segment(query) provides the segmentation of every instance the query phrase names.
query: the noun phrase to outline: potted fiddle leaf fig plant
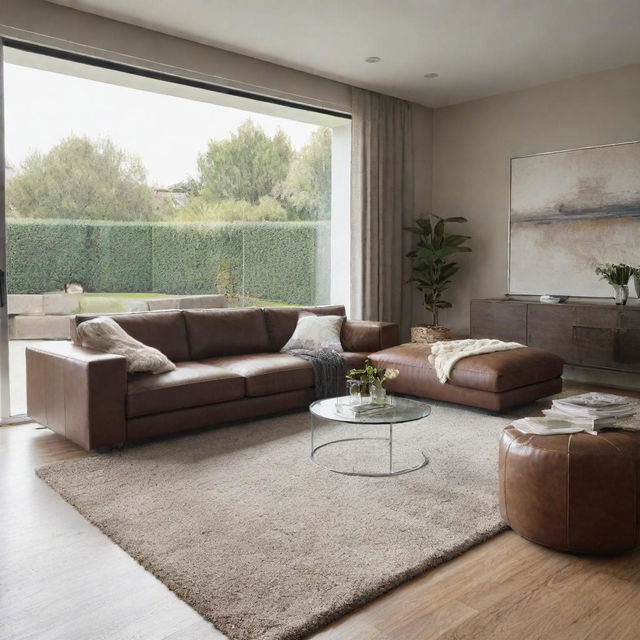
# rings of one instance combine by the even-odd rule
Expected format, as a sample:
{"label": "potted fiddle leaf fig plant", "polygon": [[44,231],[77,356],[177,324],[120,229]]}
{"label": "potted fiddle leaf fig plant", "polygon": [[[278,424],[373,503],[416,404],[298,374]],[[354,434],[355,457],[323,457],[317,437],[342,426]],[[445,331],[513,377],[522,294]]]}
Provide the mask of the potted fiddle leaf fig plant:
{"label": "potted fiddle leaf fig plant", "polygon": [[451,339],[451,330],[439,325],[439,310],[453,307],[451,303],[443,298],[443,294],[450,286],[452,277],[459,271],[459,265],[450,259],[455,253],[471,252],[471,248],[465,244],[472,237],[448,232],[447,225],[465,223],[467,218],[461,217],[443,218],[434,214],[429,214],[415,221],[415,226],[406,228],[417,238],[416,248],[406,255],[412,260],[413,274],[412,280],[423,296],[425,308],[429,311],[432,317],[432,323],[428,325],[419,325],[411,328],[411,342],[428,343]]}

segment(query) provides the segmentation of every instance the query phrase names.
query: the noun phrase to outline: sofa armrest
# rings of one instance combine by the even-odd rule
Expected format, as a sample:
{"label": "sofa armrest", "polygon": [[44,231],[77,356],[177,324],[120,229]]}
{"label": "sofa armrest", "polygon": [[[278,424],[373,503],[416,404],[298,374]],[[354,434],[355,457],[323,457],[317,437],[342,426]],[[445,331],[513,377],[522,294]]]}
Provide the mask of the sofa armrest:
{"label": "sofa armrest", "polygon": [[80,347],[66,341],[49,343],[42,346],[26,348],[27,413],[32,419],[71,440],[86,449],[121,445],[126,441],[125,412],[127,382],[126,359],[122,356],[104,353]]}
{"label": "sofa armrest", "polygon": [[371,353],[400,344],[399,329],[398,324],[383,322],[346,320],[343,324],[341,335],[341,341],[345,351],[354,352],[364,352]]}

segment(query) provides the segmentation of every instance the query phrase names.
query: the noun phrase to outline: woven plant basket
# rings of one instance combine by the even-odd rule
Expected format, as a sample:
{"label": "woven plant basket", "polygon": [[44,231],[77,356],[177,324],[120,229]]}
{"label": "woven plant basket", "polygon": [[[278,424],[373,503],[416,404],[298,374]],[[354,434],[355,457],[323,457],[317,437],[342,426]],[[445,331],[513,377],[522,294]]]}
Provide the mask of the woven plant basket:
{"label": "woven plant basket", "polygon": [[451,330],[445,327],[430,325],[419,325],[411,327],[411,341],[414,343],[425,344],[429,344],[441,341],[451,340],[452,338]]}

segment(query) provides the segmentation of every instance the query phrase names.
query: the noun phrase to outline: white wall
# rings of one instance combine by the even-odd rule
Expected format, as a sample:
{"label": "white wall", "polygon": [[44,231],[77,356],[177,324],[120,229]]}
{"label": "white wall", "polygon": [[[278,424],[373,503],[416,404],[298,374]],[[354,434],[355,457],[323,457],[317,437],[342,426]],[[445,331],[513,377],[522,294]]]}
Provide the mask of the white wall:
{"label": "white wall", "polygon": [[[432,183],[434,124],[434,110],[423,106],[414,105],[413,114],[414,140],[414,164],[415,168],[414,201],[415,217],[422,217],[425,213],[432,212]],[[404,283],[405,295],[411,295],[412,323],[423,323],[428,320],[427,315],[424,311],[423,299],[413,283]],[[409,240],[413,244],[413,237]],[[408,340],[409,336],[402,337]]]}
{"label": "white wall", "polygon": [[[633,65],[435,110],[434,123],[433,211],[443,216],[462,215],[469,219],[468,231],[473,237],[473,253],[460,257],[463,269],[457,274],[450,299],[455,308],[442,314],[442,321],[460,333],[468,332],[470,299],[500,296],[506,292],[507,276],[510,157],[542,152],[635,140],[640,139],[640,65]],[[413,321],[424,321],[424,315],[417,311]]]}

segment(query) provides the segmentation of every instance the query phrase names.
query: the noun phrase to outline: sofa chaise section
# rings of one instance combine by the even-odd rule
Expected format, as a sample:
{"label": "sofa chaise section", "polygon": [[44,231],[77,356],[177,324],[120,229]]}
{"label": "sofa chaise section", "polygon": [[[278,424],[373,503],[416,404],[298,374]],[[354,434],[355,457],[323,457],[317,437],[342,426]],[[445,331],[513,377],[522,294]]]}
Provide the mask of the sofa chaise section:
{"label": "sofa chaise section", "polygon": [[394,346],[372,354],[371,359],[376,366],[399,369],[400,375],[388,384],[389,391],[460,404],[498,412],[560,392],[562,387],[563,360],[554,354],[538,349],[528,347],[467,357],[456,363],[447,382],[443,384],[438,379],[434,368],[429,361],[430,345],[412,343]]}

